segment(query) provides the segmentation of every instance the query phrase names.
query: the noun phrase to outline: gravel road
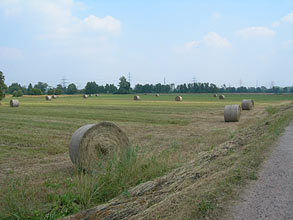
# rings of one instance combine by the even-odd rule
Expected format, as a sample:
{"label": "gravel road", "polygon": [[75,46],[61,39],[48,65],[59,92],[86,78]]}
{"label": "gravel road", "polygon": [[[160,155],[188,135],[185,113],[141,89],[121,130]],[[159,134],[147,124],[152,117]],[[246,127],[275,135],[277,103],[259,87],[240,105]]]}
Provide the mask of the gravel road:
{"label": "gravel road", "polygon": [[276,147],[267,161],[265,161],[260,171],[258,180],[248,186],[242,195],[240,202],[233,206],[229,212],[229,216],[227,216],[223,219],[238,220],[252,220],[259,219],[282,220],[293,220],[293,122],[286,128],[286,129],[284,134],[280,137]]}

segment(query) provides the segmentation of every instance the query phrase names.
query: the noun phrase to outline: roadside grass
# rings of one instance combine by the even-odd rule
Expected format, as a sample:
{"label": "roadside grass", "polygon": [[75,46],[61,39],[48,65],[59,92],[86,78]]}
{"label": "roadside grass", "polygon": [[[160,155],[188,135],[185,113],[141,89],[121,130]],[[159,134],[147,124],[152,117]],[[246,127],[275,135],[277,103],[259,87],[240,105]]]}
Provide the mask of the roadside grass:
{"label": "roadside grass", "polygon": [[[204,172],[209,172],[213,178],[208,180],[204,180],[198,185],[196,190],[193,194],[189,195],[189,198],[182,208],[183,212],[178,215],[176,219],[223,219],[226,213],[227,209],[230,205],[232,200],[237,199],[243,187],[250,181],[254,181],[258,178],[257,173],[261,163],[262,163],[272,150],[277,139],[284,130],[284,129],[293,118],[292,105],[291,110],[282,112],[278,114],[282,109],[281,107],[267,108],[269,115],[251,128],[256,131],[257,135],[253,137],[247,137],[251,139],[244,140],[242,144],[234,146],[229,152],[228,154],[216,160],[211,164],[204,168]],[[276,115],[272,118],[272,112]],[[264,132],[257,133],[262,130]]]}
{"label": "roadside grass", "polygon": [[[139,154],[137,148],[129,147],[122,152],[120,157],[113,156],[111,160],[107,161],[104,166],[101,166],[97,172],[92,175],[76,171],[76,175],[70,178],[62,179],[51,177],[46,180],[41,187],[36,187],[32,186],[33,180],[28,177],[24,179],[12,179],[6,183],[2,190],[7,191],[0,200],[3,205],[0,215],[0,219],[55,219],[69,215],[107,201],[122,193],[126,196],[128,195],[128,188],[163,175],[163,174],[179,165],[171,162],[171,156],[170,152],[174,153],[174,148],[165,151],[158,155],[147,157],[143,154]],[[45,208],[39,204],[46,204]]]}
{"label": "roadside grass", "polygon": [[[44,97],[20,97],[20,108],[9,108],[8,96],[0,107],[0,143],[0,204],[0,219],[55,219],[93,206],[105,202],[121,193],[127,196],[129,188],[138,184],[155,178],[192,159],[202,152],[207,152],[215,150],[219,144],[232,138],[256,122],[251,118],[255,113],[260,118],[257,123],[267,114],[273,117],[278,114],[279,104],[291,102],[293,95],[227,95],[225,100],[221,101],[212,97],[211,94],[183,94],[183,102],[174,102],[175,94],[169,95],[162,94],[159,98],[149,94],[141,95],[142,101],[133,101],[133,95],[102,95],[85,100],[78,96],[64,96],[50,102],[45,101]],[[112,121],[126,130],[133,145],[138,147],[127,149],[120,158],[112,158],[95,176],[79,173],[74,170],[67,153],[69,140],[73,132],[82,125],[92,123],[97,123],[105,120]],[[204,188],[198,196],[191,198],[192,202],[198,206],[187,209],[185,217],[197,215],[199,217],[211,216],[219,210],[220,201],[224,201],[236,192],[231,187],[219,182],[223,188],[221,192],[214,192]],[[222,122],[223,107],[227,104],[240,103],[243,98],[253,98],[256,102],[256,111],[243,113],[243,122],[231,124]],[[224,160],[216,164],[213,170],[231,168],[230,179],[223,181],[236,186],[247,180],[256,178],[255,170],[247,171],[231,162],[237,161],[236,156],[229,160]],[[232,191],[228,196],[223,196],[223,200],[216,197],[217,193],[225,192],[224,189]],[[213,187],[213,182],[222,181],[222,176],[217,180],[206,185]],[[270,132],[275,136],[274,131],[275,127],[271,127]],[[237,150],[232,149],[230,153],[234,155]],[[249,151],[252,155],[248,154],[247,159],[254,154]],[[195,211],[190,215],[190,209]]]}

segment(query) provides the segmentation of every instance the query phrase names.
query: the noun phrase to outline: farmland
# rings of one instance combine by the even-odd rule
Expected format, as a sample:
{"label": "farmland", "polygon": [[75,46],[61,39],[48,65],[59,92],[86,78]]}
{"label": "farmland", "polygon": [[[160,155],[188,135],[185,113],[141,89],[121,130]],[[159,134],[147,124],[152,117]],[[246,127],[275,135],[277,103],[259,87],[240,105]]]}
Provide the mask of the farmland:
{"label": "farmland", "polygon": [[[220,100],[209,94],[182,94],[183,102],[174,102],[175,94],[161,94],[158,98],[152,94],[141,95],[141,100],[133,101],[133,95],[103,95],[82,99],[81,95],[67,96],[59,96],[56,100],[46,101],[44,96],[26,96],[19,98],[20,104],[19,108],[9,108],[9,101],[11,97],[7,96],[0,104],[0,176],[1,198],[0,217],[8,219],[53,219],[75,213],[82,210],[105,202],[122,193],[127,193],[128,189],[139,184],[167,174],[173,170],[182,167],[189,161],[196,160],[196,166],[201,167],[201,155],[216,150],[218,146],[252,130],[270,119],[269,128],[260,127],[267,135],[252,136],[250,144],[262,146],[262,144],[271,145],[277,136],[292,117],[292,95],[250,94],[227,94],[225,100]],[[125,165],[125,169],[118,172],[131,171],[132,175],[125,173],[125,177],[117,177],[116,185],[110,180],[99,182],[105,177],[104,173],[100,173],[99,180],[92,176],[79,173],[70,161],[68,153],[68,146],[72,133],[82,125],[96,123],[103,121],[112,121],[126,133],[130,140],[132,147],[129,151],[136,160],[128,166],[120,162],[119,166]],[[254,110],[242,112],[240,123],[225,123],[223,119],[223,109],[226,104],[240,104],[242,99],[254,99],[256,106]],[[213,215],[218,211],[210,201],[202,204],[202,196],[195,198],[195,204],[201,204],[201,208],[195,209],[187,204],[181,204],[187,216],[182,215],[177,218],[188,218],[192,216],[202,217]],[[235,165],[215,160],[214,169],[206,168],[202,171],[209,179],[217,166],[217,171],[231,175],[243,165],[236,164],[233,172],[227,168]],[[256,164],[242,174],[249,179],[253,179],[259,163],[263,160],[263,155],[267,148],[263,148],[257,153],[243,157],[243,164],[255,156]],[[237,194],[232,186],[231,192],[227,192],[219,203],[224,202]],[[235,162],[243,152],[236,150],[233,156]],[[112,177],[118,171],[114,169],[106,177]],[[104,188],[105,183],[111,183],[113,188]],[[217,192],[220,186],[208,185]],[[196,214],[185,210],[197,210]],[[222,177],[215,176],[220,182]],[[84,189],[78,193],[77,188]],[[245,179],[241,177],[244,184]]]}

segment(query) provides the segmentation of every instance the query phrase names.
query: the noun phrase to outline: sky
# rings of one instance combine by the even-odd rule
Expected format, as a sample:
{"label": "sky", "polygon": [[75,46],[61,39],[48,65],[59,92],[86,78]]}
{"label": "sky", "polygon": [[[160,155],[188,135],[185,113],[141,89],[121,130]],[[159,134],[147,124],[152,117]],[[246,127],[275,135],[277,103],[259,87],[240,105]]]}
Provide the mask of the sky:
{"label": "sky", "polygon": [[64,78],[67,83],[74,83],[80,88],[85,86],[86,82],[93,81],[100,85],[110,83],[117,85],[121,76],[130,77],[131,85],[150,83],[175,83],[210,82],[220,86],[224,84],[232,86],[293,86],[293,0],[248,0],[244,1],[224,0],[116,0],[0,0],[0,71],[4,72],[6,85],[17,82],[23,85],[34,84],[40,81],[46,82],[51,86],[57,86]]}

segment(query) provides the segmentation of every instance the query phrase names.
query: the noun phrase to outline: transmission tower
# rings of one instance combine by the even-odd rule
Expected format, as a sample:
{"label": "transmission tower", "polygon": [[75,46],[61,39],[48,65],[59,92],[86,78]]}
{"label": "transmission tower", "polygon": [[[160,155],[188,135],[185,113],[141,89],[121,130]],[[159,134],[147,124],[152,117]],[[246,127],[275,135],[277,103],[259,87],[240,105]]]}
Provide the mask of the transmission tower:
{"label": "transmission tower", "polygon": [[63,76],[61,80],[61,84],[63,88],[65,88],[68,82],[65,76]]}
{"label": "transmission tower", "polygon": [[129,71],[128,75],[128,79],[130,86],[131,84],[131,73]]}

